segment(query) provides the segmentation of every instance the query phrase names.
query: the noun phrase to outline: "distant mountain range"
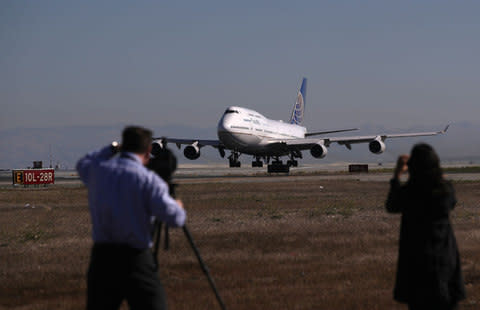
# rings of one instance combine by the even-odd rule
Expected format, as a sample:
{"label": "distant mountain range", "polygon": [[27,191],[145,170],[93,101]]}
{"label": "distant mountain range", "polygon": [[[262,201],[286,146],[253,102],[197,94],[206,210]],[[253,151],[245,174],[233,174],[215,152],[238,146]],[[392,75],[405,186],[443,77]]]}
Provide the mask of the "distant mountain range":
{"label": "distant mountain range", "polygon": [[[97,126],[93,127],[79,126],[33,129],[12,129],[0,131],[0,169],[25,168],[31,166],[33,161],[43,161],[44,167],[55,166],[65,169],[72,169],[79,158],[87,152],[101,147],[115,140],[120,140],[123,125],[114,125],[110,126]],[[307,150],[303,153],[305,159],[299,163],[317,162],[321,161],[327,163],[340,161],[345,162],[365,162],[372,163],[393,162],[399,154],[409,152],[413,144],[422,141],[426,142],[434,146],[444,162],[460,162],[480,164],[480,121],[478,122],[466,122],[452,123],[446,135],[430,137],[391,139],[386,141],[387,150],[381,155],[370,154],[367,144],[353,145],[351,152],[342,146],[334,144],[330,147],[327,157],[323,159],[314,159]],[[196,128],[179,125],[152,128],[156,136],[167,136],[181,138],[190,138],[194,137],[206,139],[216,139],[216,128]],[[220,157],[217,150],[207,147],[201,149],[202,156],[197,160],[192,162],[184,158],[182,151],[177,151],[176,145],[170,145],[177,155],[180,163],[211,163],[224,162],[227,166],[227,160]],[[387,129],[381,126],[367,124],[352,135],[360,135],[376,133],[441,130],[443,128],[432,128],[418,127],[405,129],[393,128]],[[240,159],[244,165],[250,165],[251,157],[243,154]]]}

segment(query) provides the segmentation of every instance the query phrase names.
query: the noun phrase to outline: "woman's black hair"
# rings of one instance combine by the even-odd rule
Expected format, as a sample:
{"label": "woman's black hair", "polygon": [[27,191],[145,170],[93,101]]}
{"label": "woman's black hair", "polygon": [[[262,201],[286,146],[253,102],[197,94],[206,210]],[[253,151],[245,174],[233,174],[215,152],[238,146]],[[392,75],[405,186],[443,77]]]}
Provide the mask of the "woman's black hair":
{"label": "woman's black hair", "polygon": [[440,164],[440,160],[434,149],[430,145],[423,143],[414,145],[408,163],[407,162],[410,176],[408,183],[418,189],[433,190],[443,186],[443,173]]}

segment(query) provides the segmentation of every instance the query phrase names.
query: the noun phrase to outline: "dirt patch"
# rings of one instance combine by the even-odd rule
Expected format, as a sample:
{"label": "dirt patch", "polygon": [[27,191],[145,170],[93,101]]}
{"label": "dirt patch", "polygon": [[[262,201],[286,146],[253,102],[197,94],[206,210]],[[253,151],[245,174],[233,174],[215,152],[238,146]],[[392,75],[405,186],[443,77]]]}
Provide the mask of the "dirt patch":
{"label": "dirt patch", "polygon": [[[392,300],[398,242],[399,216],[386,214],[383,206],[388,188],[387,182],[360,182],[352,180],[313,180],[293,182],[182,184],[177,190],[178,196],[184,200],[188,213],[188,226],[205,262],[208,266],[228,309],[406,309]],[[90,235],[91,227],[85,188],[81,187],[55,187],[35,189],[0,189],[0,308],[23,309],[85,309],[85,278],[91,243]],[[170,251],[160,251],[160,276],[166,288],[170,309],[219,309],[215,298],[181,230],[170,230]],[[458,198],[457,208],[451,215],[460,250],[468,296],[460,309],[480,309],[480,182],[457,182],[455,186]]]}

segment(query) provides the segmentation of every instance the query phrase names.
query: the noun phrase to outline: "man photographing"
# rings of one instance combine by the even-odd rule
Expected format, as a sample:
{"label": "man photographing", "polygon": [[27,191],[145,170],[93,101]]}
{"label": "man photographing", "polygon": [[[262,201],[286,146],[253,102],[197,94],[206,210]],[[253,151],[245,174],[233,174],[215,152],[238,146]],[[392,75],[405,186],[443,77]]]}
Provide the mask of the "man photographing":
{"label": "man photographing", "polygon": [[117,309],[125,298],[131,309],[166,309],[165,293],[158,277],[153,257],[150,250],[152,243],[151,236],[152,228],[151,220],[152,216],[172,227],[184,226],[186,216],[182,202],[170,197],[168,186],[158,175],[145,167],[149,160],[153,133],[147,129],[133,126],[124,128],[122,135],[122,142],[119,155],[115,156],[116,148],[110,145],[98,151],[92,152],[79,160],[76,167],[80,177],[88,189],[88,197],[93,229],[93,244],[87,282],[87,309]]}

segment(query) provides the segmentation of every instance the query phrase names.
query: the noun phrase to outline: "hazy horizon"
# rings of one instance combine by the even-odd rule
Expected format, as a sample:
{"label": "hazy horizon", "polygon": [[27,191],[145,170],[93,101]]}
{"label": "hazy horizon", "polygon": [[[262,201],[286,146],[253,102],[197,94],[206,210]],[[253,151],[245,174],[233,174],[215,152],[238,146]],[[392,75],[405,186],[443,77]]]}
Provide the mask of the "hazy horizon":
{"label": "hazy horizon", "polygon": [[[122,124],[114,126],[70,126],[39,129],[20,129],[0,130],[0,149],[7,151],[0,153],[0,169],[23,168],[30,166],[34,160],[42,160],[46,167],[51,160],[54,167],[57,163],[62,168],[73,168],[77,160],[86,153],[108,144],[112,141],[121,139]],[[308,150],[303,152],[304,159],[300,160],[300,164],[309,163],[357,162],[380,163],[394,162],[399,154],[408,153],[414,143],[426,142],[435,147],[442,160],[448,162],[480,163],[480,134],[480,122],[453,123],[446,134],[432,137],[426,137],[391,139],[386,139],[386,151],[382,154],[377,155],[369,152],[367,144],[352,145],[352,151],[347,150],[344,146],[332,144],[325,159],[314,159]],[[156,126],[152,128],[156,136],[173,136],[181,138],[194,137],[206,139],[216,139],[216,127],[201,128],[179,125],[175,126]],[[209,147],[202,148],[200,158],[192,162],[183,156],[183,150],[178,150],[175,144],[169,144],[181,163],[199,164],[212,163],[223,163],[226,167],[229,161],[225,158],[222,159],[216,149]],[[388,133],[386,127],[364,124],[356,134]],[[407,132],[423,130],[440,130],[444,128],[434,128],[426,126],[417,126],[409,128],[402,128]],[[252,157],[243,154],[240,158],[242,165],[250,166]],[[467,141],[464,136],[472,136]]]}

